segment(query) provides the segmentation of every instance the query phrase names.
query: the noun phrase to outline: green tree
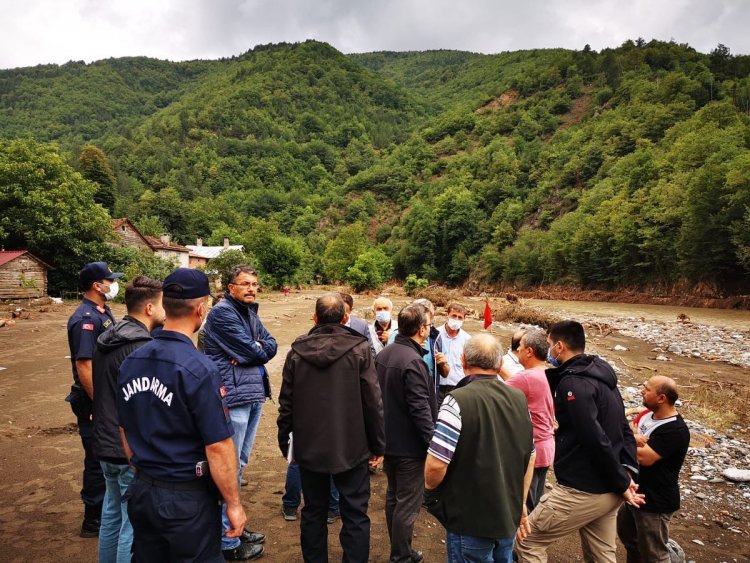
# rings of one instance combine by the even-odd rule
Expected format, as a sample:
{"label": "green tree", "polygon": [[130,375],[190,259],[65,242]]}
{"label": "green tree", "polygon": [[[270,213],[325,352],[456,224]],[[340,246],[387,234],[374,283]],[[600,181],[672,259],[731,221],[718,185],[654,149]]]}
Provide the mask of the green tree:
{"label": "green tree", "polygon": [[105,243],[112,234],[112,222],[105,209],[93,201],[98,186],[83,177],[64,162],[55,145],[38,143],[30,140],[0,140],[0,240],[6,249],[26,249],[56,268],[49,276],[49,291],[53,294],[61,290],[76,288],[78,281],[77,273],[85,263],[103,258],[107,247]]}
{"label": "green tree", "polygon": [[346,280],[347,271],[354,265],[358,257],[365,249],[368,244],[364,225],[360,223],[356,223],[342,228],[334,238],[328,242],[326,246],[323,259],[325,267],[325,274],[328,279],[335,282],[341,282]]}
{"label": "green tree", "polygon": [[285,284],[295,280],[302,261],[303,253],[302,247],[296,240],[282,235],[266,232],[262,232],[257,235],[254,247],[254,253],[257,257],[259,266],[265,277],[274,288],[280,288]]}
{"label": "green tree", "polygon": [[393,271],[392,262],[381,249],[375,248],[366,251],[358,256],[353,266],[348,269],[346,275],[346,281],[355,291],[359,292],[370,289],[378,289],[389,279]]}
{"label": "green tree", "polygon": [[97,184],[98,189],[94,197],[94,201],[100,204],[110,212],[114,211],[116,178],[111,168],[103,151],[94,145],[87,144],[82,148],[79,161],[81,174],[85,178]]}

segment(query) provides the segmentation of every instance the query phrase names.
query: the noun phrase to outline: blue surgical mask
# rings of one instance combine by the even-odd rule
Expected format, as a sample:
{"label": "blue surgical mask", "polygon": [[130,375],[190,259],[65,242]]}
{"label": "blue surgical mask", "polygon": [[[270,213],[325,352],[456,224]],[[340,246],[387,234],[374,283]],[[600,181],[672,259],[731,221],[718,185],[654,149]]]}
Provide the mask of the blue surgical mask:
{"label": "blue surgical mask", "polygon": [[377,311],[375,315],[376,319],[381,326],[385,326],[389,323],[391,319],[391,315],[390,311],[384,310],[380,310],[382,311]]}
{"label": "blue surgical mask", "polygon": [[556,368],[560,366],[562,364],[561,363],[557,357],[552,356],[551,351],[554,346],[554,345],[548,348],[547,357],[547,362]]}

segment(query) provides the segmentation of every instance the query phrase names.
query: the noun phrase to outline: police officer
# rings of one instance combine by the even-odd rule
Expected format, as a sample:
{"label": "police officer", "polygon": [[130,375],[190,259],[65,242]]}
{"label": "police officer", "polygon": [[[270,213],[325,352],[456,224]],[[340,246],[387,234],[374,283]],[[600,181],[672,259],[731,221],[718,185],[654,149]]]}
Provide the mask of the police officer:
{"label": "police officer", "polygon": [[68,320],[67,331],[74,382],[67,399],[77,419],[79,432],[84,450],[84,460],[83,483],[81,495],[85,511],[80,533],[80,537],[94,537],[98,536],[105,483],[101,468],[93,453],[92,446],[92,401],[93,397],[92,360],[98,336],[113,326],[115,319],[106,303],[117,295],[119,288],[117,281],[123,274],[111,271],[106,262],[94,262],[85,265],[79,273],[80,284],[84,292],[84,299]]}
{"label": "police officer", "polygon": [[[128,490],[128,512],[134,532],[133,560],[141,562],[185,561],[224,562],[221,547],[221,508],[218,497],[224,498],[230,523],[227,535],[252,544],[244,528],[246,517],[239,496],[237,459],[232,438],[233,430],[223,401],[225,393],[215,364],[196,350],[190,336],[199,329],[206,314],[206,301],[210,294],[208,278],[199,270],[178,268],[165,279],[163,285],[163,304],[166,314],[164,329],[151,341],[134,352],[122,363],[118,380],[118,411],[125,452],[137,475],[136,480]],[[252,558],[260,557],[264,551],[262,545],[252,545]]]}

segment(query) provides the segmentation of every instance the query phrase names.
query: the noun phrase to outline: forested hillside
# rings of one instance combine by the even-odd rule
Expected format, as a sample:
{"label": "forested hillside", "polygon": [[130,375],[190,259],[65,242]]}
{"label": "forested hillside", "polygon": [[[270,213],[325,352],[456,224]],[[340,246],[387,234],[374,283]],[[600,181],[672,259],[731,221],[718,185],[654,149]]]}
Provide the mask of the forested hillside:
{"label": "forested hillside", "polygon": [[[344,55],[320,42],[261,46],[231,59],[177,63],[134,58],[0,71],[0,240],[7,248],[25,245],[52,263],[65,262],[54,283],[65,285],[76,260],[107,249],[104,215],[131,218],[147,235],[170,233],[178,242],[191,243],[198,237],[217,244],[226,236],[250,250],[273,284],[311,280],[344,281],[361,288],[411,274],[437,282],[460,283],[468,280],[519,285],[569,283],[595,288],[702,286],[723,294],[750,291],[750,57],[734,56],[723,45],[704,55],[683,44],[636,41],[603,51],[538,50],[488,55],[449,51]],[[67,190],[79,195],[36,209],[37,199]],[[88,228],[70,228],[54,214],[78,217]]]}

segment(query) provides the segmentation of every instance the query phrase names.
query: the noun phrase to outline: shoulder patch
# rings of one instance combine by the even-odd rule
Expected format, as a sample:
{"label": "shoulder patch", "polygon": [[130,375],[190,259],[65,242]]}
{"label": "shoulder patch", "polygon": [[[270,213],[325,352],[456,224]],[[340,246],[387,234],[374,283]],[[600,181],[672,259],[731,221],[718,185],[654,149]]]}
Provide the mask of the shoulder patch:
{"label": "shoulder patch", "polygon": [[107,320],[103,322],[103,327],[106,328],[113,322],[109,319],[107,319]]}
{"label": "shoulder patch", "polygon": [[94,324],[90,323],[83,323],[81,326],[82,330],[86,330],[93,331],[94,329]]}

